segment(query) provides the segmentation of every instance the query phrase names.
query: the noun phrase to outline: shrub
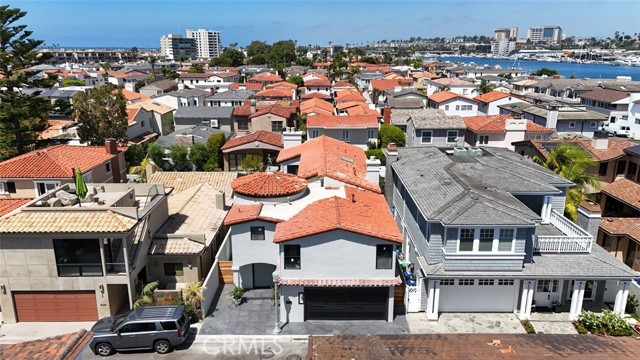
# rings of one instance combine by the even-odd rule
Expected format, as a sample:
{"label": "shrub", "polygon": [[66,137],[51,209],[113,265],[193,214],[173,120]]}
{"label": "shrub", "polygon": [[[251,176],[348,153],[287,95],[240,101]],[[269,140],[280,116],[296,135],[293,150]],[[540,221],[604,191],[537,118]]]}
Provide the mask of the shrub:
{"label": "shrub", "polygon": [[406,138],[404,132],[398,127],[393,125],[387,124],[383,124],[380,128],[379,133],[381,141],[381,146],[386,147],[390,143],[395,143],[399,147],[404,147],[406,143]]}
{"label": "shrub", "polygon": [[536,333],[535,329],[531,323],[530,321],[526,320],[521,322],[523,323],[522,324],[528,335],[529,334],[534,334]]}
{"label": "shrub", "polygon": [[378,149],[378,145],[376,141],[369,141],[367,144],[368,150]]}
{"label": "shrub", "polygon": [[629,294],[627,300],[625,311],[628,314],[635,314],[637,309],[640,305],[640,299],[634,294]]}
{"label": "shrub", "polygon": [[209,154],[207,149],[205,145],[201,143],[194,143],[190,150],[189,157],[194,166],[197,171],[203,171],[206,164],[209,159]]}
{"label": "shrub", "polygon": [[242,288],[234,285],[233,290],[232,288],[231,294],[232,298],[238,300],[242,298],[245,292],[245,289]]}
{"label": "shrub", "polygon": [[164,163],[164,159],[165,155],[164,150],[161,146],[156,143],[150,143],[147,148],[147,154],[156,165],[160,166]]}
{"label": "shrub", "polygon": [[373,156],[376,158],[381,161],[381,165],[385,166],[386,162],[386,157],[384,154],[382,149],[370,149],[365,151],[365,155],[367,156],[367,159]]}
{"label": "shrub", "polygon": [[[588,311],[583,311],[576,322],[582,326],[587,331],[593,334],[605,334],[613,336],[629,336],[633,334],[631,326],[627,323],[625,319],[609,310],[604,310],[601,315]],[[580,331],[583,330],[576,325],[576,329]]]}
{"label": "shrub", "polygon": [[574,322],[573,323],[574,327],[575,327],[578,334],[587,334],[588,332],[588,330],[580,322],[576,321]]}
{"label": "shrub", "polygon": [[603,327],[603,323],[601,317],[597,314],[593,312],[589,311],[585,311],[583,310],[577,321],[579,323],[589,332],[594,333],[600,333]]}
{"label": "shrub", "polygon": [[175,171],[187,171],[192,170],[191,163],[188,158],[189,149],[183,145],[177,144],[173,144],[170,149],[170,157],[172,161]]}

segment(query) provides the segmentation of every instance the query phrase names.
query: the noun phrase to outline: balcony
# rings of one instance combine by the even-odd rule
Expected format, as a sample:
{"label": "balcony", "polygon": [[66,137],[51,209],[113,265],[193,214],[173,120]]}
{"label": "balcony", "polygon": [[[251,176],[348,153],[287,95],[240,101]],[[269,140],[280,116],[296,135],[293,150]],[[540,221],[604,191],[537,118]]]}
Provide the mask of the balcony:
{"label": "balcony", "polygon": [[593,239],[592,235],[587,232],[553,209],[550,216],[550,223],[541,225],[538,229],[534,241],[534,251],[542,253],[590,253]]}

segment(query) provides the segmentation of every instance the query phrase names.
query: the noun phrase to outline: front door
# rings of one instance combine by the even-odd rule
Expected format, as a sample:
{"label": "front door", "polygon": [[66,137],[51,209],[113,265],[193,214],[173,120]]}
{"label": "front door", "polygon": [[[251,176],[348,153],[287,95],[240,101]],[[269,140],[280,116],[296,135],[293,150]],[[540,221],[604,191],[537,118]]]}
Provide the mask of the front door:
{"label": "front door", "polygon": [[536,307],[550,308],[553,302],[558,301],[558,280],[538,280],[535,294],[534,298]]}
{"label": "front door", "polygon": [[276,270],[276,266],[274,265],[263,263],[256,263],[252,264],[253,278],[253,288],[269,288],[274,286],[272,273]]}

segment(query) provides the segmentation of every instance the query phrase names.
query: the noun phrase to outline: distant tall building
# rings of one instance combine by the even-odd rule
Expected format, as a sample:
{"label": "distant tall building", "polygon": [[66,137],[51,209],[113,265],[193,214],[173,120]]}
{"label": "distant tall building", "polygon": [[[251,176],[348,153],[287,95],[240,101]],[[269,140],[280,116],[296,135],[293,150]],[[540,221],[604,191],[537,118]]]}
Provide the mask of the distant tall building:
{"label": "distant tall building", "polygon": [[518,33],[518,29],[517,27],[513,27],[509,29],[511,30],[510,31],[509,38],[513,40],[517,39]]}
{"label": "distant tall building", "polygon": [[221,49],[220,32],[206,29],[197,29],[199,30],[186,29],[186,38],[196,39],[197,57],[201,59],[210,59],[219,57],[221,53]]}
{"label": "distant tall building", "polygon": [[553,44],[559,44],[562,39],[562,28],[558,26],[539,26],[537,27],[532,27],[528,29],[527,38],[534,42],[545,42]]}
{"label": "distant tall building", "polygon": [[185,38],[178,34],[169,34],[167,35],[163,35],[160,40],[161,46],[161,54],[165,56],[166,59],[171,60],[176,60],[178,56],[183,54],[187,56],[191,59],[197,58],[198,56],[195,39],[189,38]]}
{"label": "distant tall building", "polygon": [[517,37],[518,32],[518,28],[517,27],[514,27],[510,28],[503,28],[495,29],[494,32],[494,40],[496,41],[509,40],[515,40]]}
{"label": "distant tall building", "polygon": [[496,56],[510,56],[511,52],[515,50],[516,46],[516,41],[510,41],[507,39],[503,39],[501,40],[492,42],[491,47],[491,53]]}

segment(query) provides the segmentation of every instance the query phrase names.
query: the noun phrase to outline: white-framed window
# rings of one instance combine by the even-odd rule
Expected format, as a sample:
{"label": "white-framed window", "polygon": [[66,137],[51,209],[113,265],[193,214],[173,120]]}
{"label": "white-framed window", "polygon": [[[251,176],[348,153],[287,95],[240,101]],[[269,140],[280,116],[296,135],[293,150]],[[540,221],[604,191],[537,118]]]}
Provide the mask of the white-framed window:
{"label": "white-framed window", "polygon": [[374,139],[378,137],[375,134],[375,129],[368,129],[368,139]]}
{"label": "white-framed window", "polygon": [[497,250],[500,252],[509,252],[513,251],[513,246],[515,233],[514,229],[500,229],[498,237],[498,246]]}
{"label": "white-framed window", "polygon": [[514,285],[514,280],[512,279],[498,279],[498,286],[510,286]]}
{"label": "white-framed window", "polygon": [[348,140],[349,138],[349,130],[342,130],[342,139],[344,140]]}
{"label": "white-framed window", "polygon": [[511,253],[514,251],[515,234],[515,229],[503,228],[481,228],[477,229],[471,228],[461,228],[459,231],[458,252],[490,253]]}
{"label": "white-framed window", "polygon": [[59,182],[35,182],[36,191],[38,195],[39,196],[44,194],[54,189],[59,186]]}
{"label": "white-framed window", "polygon": [[443,286],[451,286],[455,285],[455,280],[453,279],[441,279],[440,281],[440,285]]}
{"label": "white-framed window", "polygon": [[445,111],[449,110],[449,105],[445,105],[444,109]]}
{"label": "white-framed window", "polygon": [[432,133],[431,131],[423,130],[421,132],[421,143],[424,144],[428,144],[432,143]]}
{"label": "white-framed window", "polygon": [[310,131],[310,138],[315,138],[319,136],[319,131],[317,129],[313,129],[311,130]]}
{"label": "white-framed window", "polygon": [[493,286],[494,284],[494,279],[479,279],[478,281],[478,285],[483,286]]}
{"label": "white-framed window", "polygon": [[468,93],[468,89],[463,89],[462,94],[463,95],[467,95]]}
{"label": "white-framed window", "polygon": [[458,139],[458,131],[456,130],[448,130],[447,133],[447,143],[455,143]]}
{"label": "white-framed window", "polygon": [[493,250],[493,246],[494,234],[495,232],[493,228],[489,229],[480,229],[480,232],[478,246],[478,251],[483,252],[490,252]]}
{"label": "white-framed window", "polygon": [[471,286],[475,285],[475,279],[459,279],[458,281],[458,285],[465,286]]}
{"label": "white-framed window", "polygon": [[488,144],[489,138],[489,136],[487,135],[481,135],[479,138],[479,143],[480,145],[484,145]]}
{"label": "white-framed window", "polygon": [[571,128],[575,128],[576,124],[575,122],[569,122],[569,123],[568,127]]}
{"label": "white-framed window", "polygon": [[16,193],[16,187],[15,182],[7,181],[0,181],[0,194],[5,194]]}
{"label": "white-framed window", "polygon": [[460,230],[458,251],[467,251],[469,252],[474,251],[474,247],[475,229],[470,229],[464,228]]}

